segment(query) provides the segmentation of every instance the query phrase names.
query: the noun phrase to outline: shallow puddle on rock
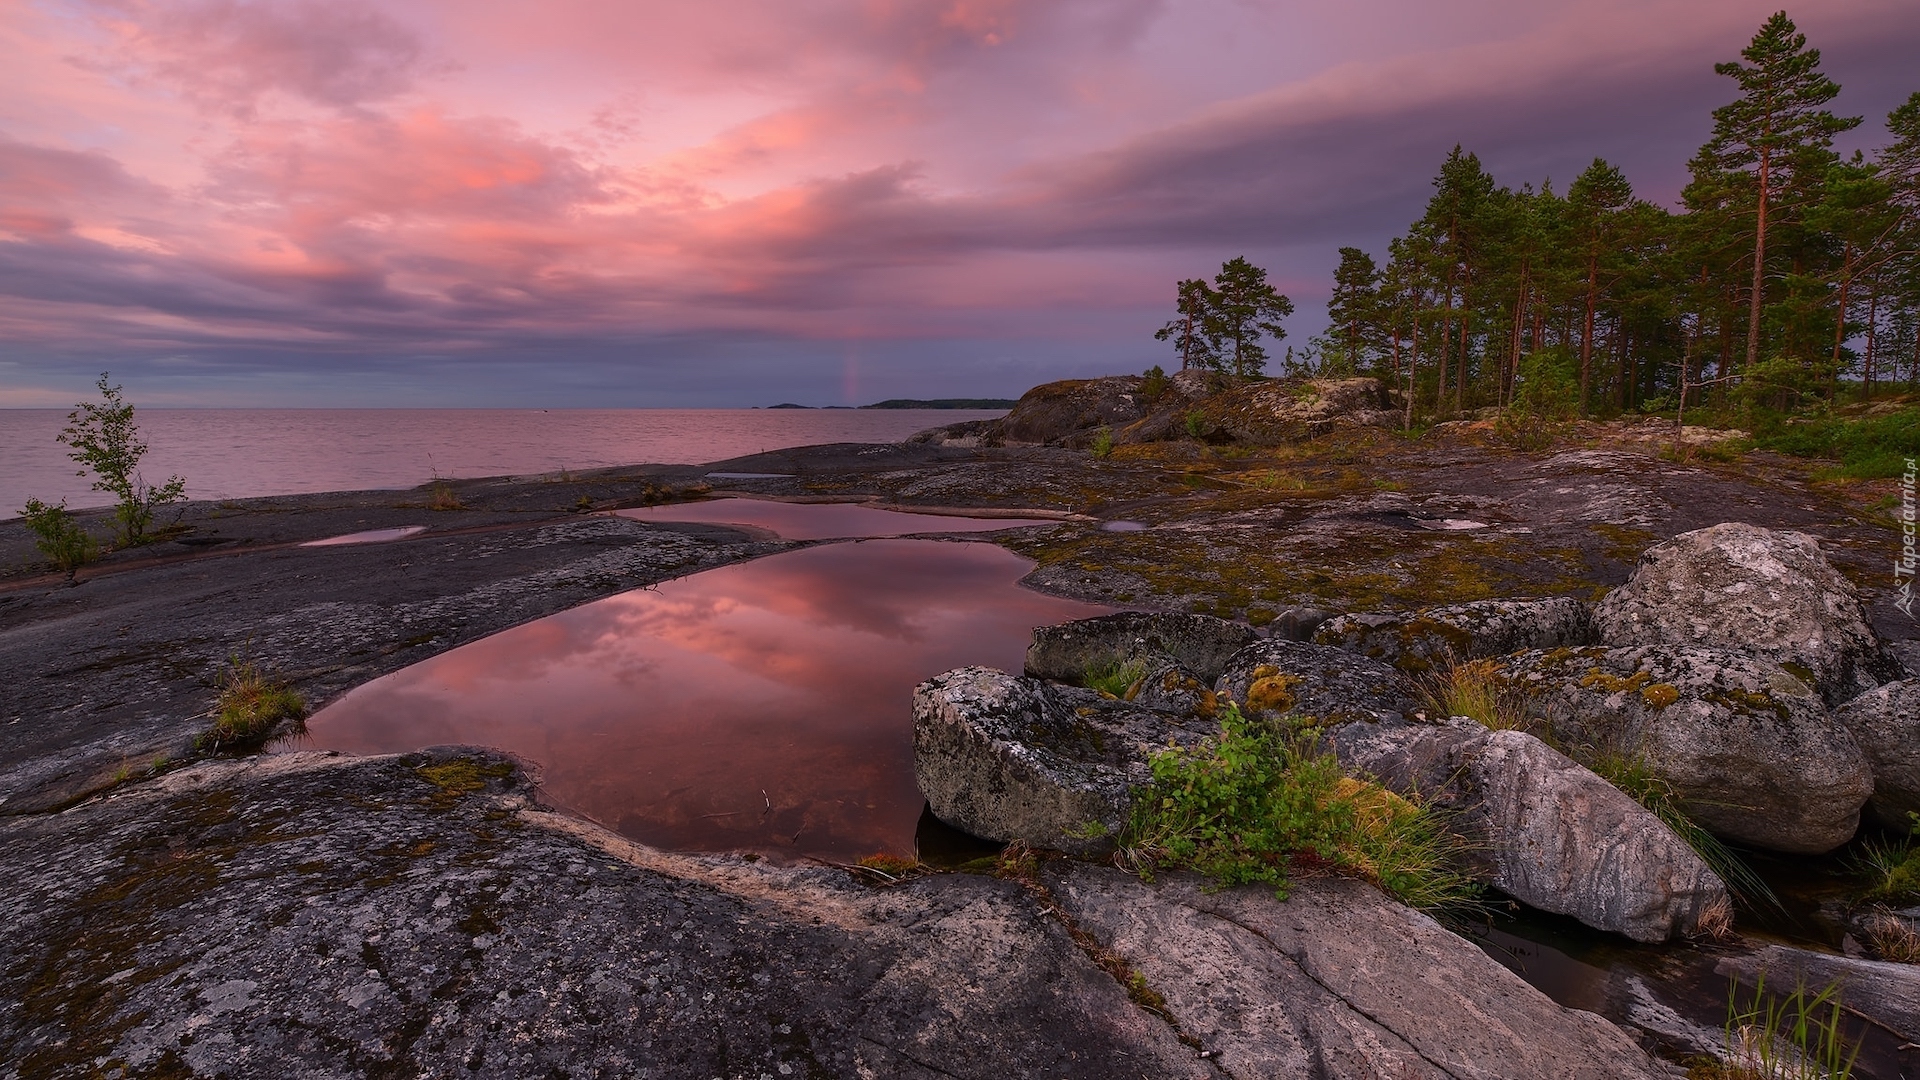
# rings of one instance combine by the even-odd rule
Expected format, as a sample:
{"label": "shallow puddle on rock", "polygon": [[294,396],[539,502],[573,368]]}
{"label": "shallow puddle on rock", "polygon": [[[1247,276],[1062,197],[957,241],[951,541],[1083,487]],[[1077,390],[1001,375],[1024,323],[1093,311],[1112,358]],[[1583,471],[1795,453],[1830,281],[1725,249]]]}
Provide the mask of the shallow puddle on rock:
{"label": "shallow puddle on rock", "polygon": [[316,547],[385,542],[402,539],[426,531],[427,527],[422,525],[409,526],[362,531],[302,543],[297,546]]}
{"label": "shallow puddle on rock", "polygon": [[469,644],[362,686],[310,718],[311,739],[322,748],[381,754],[452,742],[502,747],[541,765],[545,796],[643,843],[674,850],[749,850],[847,860],[882,851],[910,855],[924,803],[913,776],[911,694],[918,682],[960,665],[979,664],[1019,671],[1031,627],[1107,613],[1110,608],[1045,596],[1015,584],[1034,564],[992,544],[877,539],[793,551],[600,600]]}
{"label": "shallow puddle on rock", "polygon": [[614,511],[616,515],[644,522],[679,522],[745,525],[765,529],[787,540],[808,540],[899,537],[920,534],[985,532],[1035,525],[1059,524],[1058,519],[979,517],[894,511],[857,503],[794,503],[748,498],[725,498]]}

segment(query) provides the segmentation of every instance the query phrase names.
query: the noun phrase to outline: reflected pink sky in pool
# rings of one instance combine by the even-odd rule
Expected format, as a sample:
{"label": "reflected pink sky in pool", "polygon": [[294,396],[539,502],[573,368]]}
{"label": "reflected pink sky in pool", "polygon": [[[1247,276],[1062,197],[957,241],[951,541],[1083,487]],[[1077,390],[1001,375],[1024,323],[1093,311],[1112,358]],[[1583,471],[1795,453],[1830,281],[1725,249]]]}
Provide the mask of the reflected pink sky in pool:
{"label": "reflected pink sky in pool", "polygon": [[1105,607],[1045,596],[1016,585],[1033,564],[992,544],[887,539],[824,545],[722,568],[602,600],[474,642],[360,687],[313,717],[308,727],[318,746],[358,753],[398,752],[449,742],[499,746],[541,764],[547,798],[645,843],[674,850],[741,850],[848,860],[880,850],[909,854],[923,803],[912,772],[911,695],[915,684],[965,663],[1019,670],[1031,627],[1106,613]]}

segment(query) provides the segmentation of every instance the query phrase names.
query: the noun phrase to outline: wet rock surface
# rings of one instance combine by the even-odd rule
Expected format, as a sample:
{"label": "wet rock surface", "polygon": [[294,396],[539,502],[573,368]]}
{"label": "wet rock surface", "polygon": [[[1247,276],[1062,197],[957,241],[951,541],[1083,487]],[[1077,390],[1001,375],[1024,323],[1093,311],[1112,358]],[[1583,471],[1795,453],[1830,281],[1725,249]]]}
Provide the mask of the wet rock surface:
{"label": "wet rock surface", "polygon": [[1835,719],[1853,735],[1867,757],[1872,768],[1874,789],[1868,805],[1871,812],[1883,824],[1896,830],[1908,826],[1909,814],[1920,813],[1920,678],[1910,678],[1890,683],[1852,699],[1834,711]]}
{"label": "wet rock surface", "polygon": [[1166,1000],[1168,1012],[1235,1077],[1311,1076],[1357,1080],[1379,1077],[1627,1080],[1670,1076],[1617,1028],[1594,1015],[1557,1006],[1469,943],[1362,883],[1335,879],[1300,880],[1284,904],[1268,889],[1251,886],[1211,893],[1189,875],[1174,875],[1152,886],[1109,869],[1058,862],[1043,869],[1057,902],[1099,943],[1125,957]]}
{"label": "wet rock surface", "polygon": [[1813,536],[1731,522],[1679,535],[1646,551],[1626,584],[1608,594],[1595,609],[1594,620],[1603,643],[1620,646],[1682,643],[1743,649],[1773,658],[1819,689],[1831,703],[1842,701],[1898,676],[1892,658],[1882,655],[1865,611],[1850,583],[1832,567]]}
{"label": "wet rock surface", "polygon": [[1523,731],[1490,731],[1473,721],[1457,720],[1443,724],[1350,724],[1334,733],[1333,740],[1344,767],[1374,776],[1395,792],[1420,794],[1450,813],[1448,824],[1471,843],[1466,857],[1477,866],[1481,879],[1532,907],[1572,917],[1589,926],[1652,943],[1692,933],[1710,907],[1727,902],[1726,887],[1685,842],[1648,810],[1592,772]]}
{"label": "wet rock surface", "polygon": [[1436,607],[1412,614],[1362,613],[1337,616],[1317,628],[1311,640],[1383,661],[1407,671],[1445,670],[1454,661],[1501,656],[1514,651],[1592,644],[1594,633],[1587,605],[1569,596],[1536,600],[1491,600]]}
{"label": "wet rock surface", "polygon": [[409,1076],[1206,1077],[1219,1075],[1084,954],[1015,884],[950,874],[881,893],[833,870],[765,867],[736,858],[663,856],[557,815],[529,809],[511,763],[469,753],[354,759],[317,753],[202,765],[63,814],[0,820],[0,850],[15,869],[1,889],[0,1076]]}
{"label": "wet rock surface", "polygon": [[1565,649],[1518,654],[1502,663],[1507,677],[1529,694],[1529,709],[1543,716],[1561,741],[1603,753],[1639,756],[1672,785],[1685,811],[1706,828],[1725,838],[1785,852],[1821,853],[1852,840],[1874,782],[1868,760],[1848,730],[1833,719],[1812,689],[1787,669],[1759,656],[1725,649],[1680,645]]}

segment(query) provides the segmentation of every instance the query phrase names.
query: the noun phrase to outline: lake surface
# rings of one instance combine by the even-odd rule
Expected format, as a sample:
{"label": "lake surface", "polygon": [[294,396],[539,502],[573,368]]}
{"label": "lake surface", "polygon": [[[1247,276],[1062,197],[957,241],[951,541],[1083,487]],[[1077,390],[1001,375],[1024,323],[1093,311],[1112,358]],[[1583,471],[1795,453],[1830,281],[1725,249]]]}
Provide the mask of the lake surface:
{"label": "lake surface", "polygon": [[[967,663],[1020,670],[1031,627],[1108,613],[1106,607],[1045,596],[1016,585],[1034,564],[992,544],[882,539],[821,545],[714,570],[591,603],[450,651],[356,689],[308,721],[313,744],[356,753],[400,752],[434,744],[475,743],[504,748],[540,764],[545,797],[646,844],[673,850],[756,850],[779,856],[851,860],[880,851],[912,855],[924,804],[913,775],[911,695],[917,683]],[[803,505],[802,512],[866,508]]]}
{"label": "lake surface", "polygon": [[[217,499],[325,491],[412,487],[436,477],[515,475],[643,463],[688,464],[712,462],[768,450],[835,442],[896,442],[919,430],[965,420],[1003,415],[1000,411],[953,410],[643,409],[611,410],[216,410],[139,408],[135,420],[150,449],[142,468],[149,483],[182,474],[190,499]],[[90,478],[79,477],[57,438],[67,410],[0,410],[0,517],[13,516],[30,496],[54,504],[65,498],[71,508],[110,505],[111,498],[90,489]]]}
{"label": "lake surface", "polygon": [[899,537],[917,534],[983,532],[1025,526],[1058,524],[1058,518],[981,517],[886,510],[856,503],[793,503],[751,498],[722,498],[612,511],[614,515],[642,521],[744,525],[764,529],[786,540]]}

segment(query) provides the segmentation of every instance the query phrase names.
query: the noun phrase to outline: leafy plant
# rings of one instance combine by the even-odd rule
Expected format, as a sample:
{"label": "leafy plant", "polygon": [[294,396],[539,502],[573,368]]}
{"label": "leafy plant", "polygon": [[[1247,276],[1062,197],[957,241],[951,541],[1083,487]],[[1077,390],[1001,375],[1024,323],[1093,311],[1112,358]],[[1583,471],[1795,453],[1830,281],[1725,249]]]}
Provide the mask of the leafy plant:
{"label": "leafy plant", "polygon": [[201,738],[201,745],[210,750],[257,747],[276,734],[284,722],[291,721],[291,734],[304,734],[305,703],[296,691],[268,675],[252,662],[233,657],[221,677],[219,695],[211,714],[214,722]]}
{"label": "leafy plant", "polygon": [[1344,776],[1335,757],[1319,749],[1315,739],[1252,722],[1230,703],[1222,711],[1222,733],[1191,749],[1171,748],[1152,757],[1153,785],[1137,799],[1121,847],[1138,871],[1149,876],[1155,867],[1188,867],[1210,876],[1220,888],[1256,882],[1272,884],[1285,897],[1290,866],[1298,864],[1364,878],[1411,906],[1427,909],[1449,907],[1470,899],[1478,888],[1452,865],[1460,842],[1445,831],[1434,811],[1372,784]]}
{"label": "leafy plant", "polygon": [[1206,432],[1206,418],[1203,410],[1195,409],[1184,414],[1183,423],[1188,435],[1194,438],[1201,438]]}
{"label": "leafy plant", "polygon": [[1093,433],[1090,450],[1095,457],[1104,458],[1111,454],[1114,446],[1113,434],[1110,428],[1102,426]]}
{"label": "leafy plant", "polygon": [[1139,389],[1140,396],[1150,403],[1156,401],[1170,386],[1171,382],[1161,366],[1156,364],[1149,368],[1144,374]]}
{"label": "leafy plant", "polygon": [[36,548],[71,578],[78,567],[94,560],[99,554],[98,544],[78,523],[66,509],[64,499],[59,505],[50,506],[35,498],[29,498],[21,513],[30,531],[34,534]]}
{"label": "leafy plant", "polygon": [[121,398],[121,388],[110,384],[107,372],[96,382],[103,401],[78,403],[57,440],[72,447],[68,456],[85,467],[77,475],[95,474],[92,489],[113,494],[118,499],[115,510],[120,545],[137,546],[153,539],[148,535],[156,509],[183,500],[185,480],[177,474],[157,489],[147,486],[138,466],[148,449],[134,425],[134,407]]}

